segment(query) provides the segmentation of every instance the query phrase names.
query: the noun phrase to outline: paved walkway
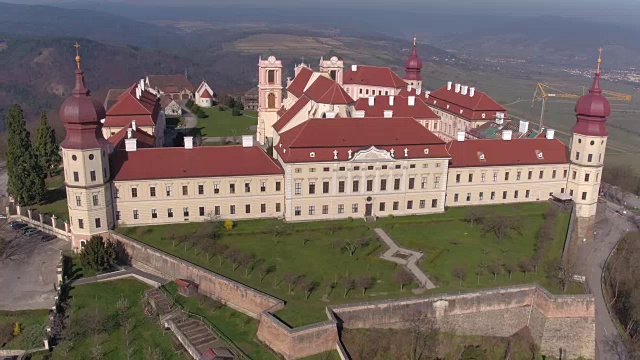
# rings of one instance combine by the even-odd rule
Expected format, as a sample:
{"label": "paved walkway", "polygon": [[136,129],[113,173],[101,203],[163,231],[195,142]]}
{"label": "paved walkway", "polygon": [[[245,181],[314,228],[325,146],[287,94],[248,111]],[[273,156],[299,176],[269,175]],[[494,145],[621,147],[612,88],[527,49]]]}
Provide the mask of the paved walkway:
{"label": "paved walkway", "polygon": [[93,277],[83,278],[73,281],[73,285],[80,285],[100,282],[111,281],[126,278],[135,278],[152,286],[157,287],[167,282],[167,280],[152,274],[147,273],[132,267],[124,267],[119,270],[104,274],[101,274]]}
{"label": "paved walkway", "polygon": [[[387,245],[389,249],[381,255],[381,258],[390,261],[394,262],[403,266],[417,279],[421,286],[425,287],[427,289],[432,289],[436,287],[428,277],[417,265],[418,260],[424,255],[422,253],[404,248],[400,248],[390,236],[381,228],[375,228],[374,231],[379,238]],[[398,256],[398,254],[405,255],[403,256]]]}

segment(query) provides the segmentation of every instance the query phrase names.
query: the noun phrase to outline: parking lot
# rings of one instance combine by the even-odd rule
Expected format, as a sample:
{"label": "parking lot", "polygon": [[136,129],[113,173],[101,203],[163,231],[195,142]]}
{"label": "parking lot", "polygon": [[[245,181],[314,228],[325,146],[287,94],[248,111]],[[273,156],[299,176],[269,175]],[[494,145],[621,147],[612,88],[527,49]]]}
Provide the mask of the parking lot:
{"label": "parking lot", "polygon": [[11,311],[33,309],[45,309],[54,306],[56,295],[54,285],[56,278],[56,268],[60,258],[60,250],[70,250],[70,244],[66,241],[55,238],[46,241],[42,238],[44,234],[40,232],[35,232],[29,235],[24,235],[22,230],[12,230],[5,219],[0,224],[0,235],[5,241],[4,255],[0,257],[0,310],[7,310]]}

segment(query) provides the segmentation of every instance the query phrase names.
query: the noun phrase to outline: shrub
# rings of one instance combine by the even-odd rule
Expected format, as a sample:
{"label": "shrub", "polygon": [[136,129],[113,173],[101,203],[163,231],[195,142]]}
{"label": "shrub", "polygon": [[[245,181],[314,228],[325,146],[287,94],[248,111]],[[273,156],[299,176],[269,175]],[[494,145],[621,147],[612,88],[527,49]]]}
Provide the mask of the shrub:
{"label": "shrub", "polygon": [[233,108],[232,111],[232,116],[240,116],[242,115],[241,111],[237,108]]}
{"label": "shrub", "polygon": [[218,109],[220,112],[226,111],[226,107],[222,105],[220,105],[219,104]]}
{"label": "shrub", "polygon": [[16,322],[14,326],[14,327],[12,335],[15,337],[20,335],[21,333],[21,327],[19,322]]}
{"label": "shrub", "polygon": [[228,219],[224,221],[224,228],[228,231],[232,230],[234,225],[233,221]]}
{"label": "shrub", "polygon": [[81,261],[83,266],[97,272],[101,272],[109,270],[115,265],[117,256],[115,243],[111,241],[105,241],[101,236],[93,235],[82,250],[80,255]]}

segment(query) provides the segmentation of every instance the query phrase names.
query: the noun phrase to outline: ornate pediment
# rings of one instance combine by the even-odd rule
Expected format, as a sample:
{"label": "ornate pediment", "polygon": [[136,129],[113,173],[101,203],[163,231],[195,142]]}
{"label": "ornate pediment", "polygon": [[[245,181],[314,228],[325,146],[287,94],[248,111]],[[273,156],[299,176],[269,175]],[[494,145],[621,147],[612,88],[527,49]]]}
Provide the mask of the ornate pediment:
{"label": "ornate pediment", "polygon": [[363,150],[358,151],[353,154],[350,161],[355,162],[360,162],[383,161],[395,161],[395,159],[391,156],[390,152],[385,150],[376,148],[375,146],[371,146],[370,148]]}

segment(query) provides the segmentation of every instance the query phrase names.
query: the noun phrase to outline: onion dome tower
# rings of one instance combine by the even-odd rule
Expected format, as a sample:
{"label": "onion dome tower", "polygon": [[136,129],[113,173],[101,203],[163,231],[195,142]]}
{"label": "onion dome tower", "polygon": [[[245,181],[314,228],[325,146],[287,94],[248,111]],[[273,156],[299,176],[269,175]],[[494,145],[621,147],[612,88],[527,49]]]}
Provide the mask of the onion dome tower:
{"label": "onion dome tower", "polygon": [[600,53],[593,83],[587,94],[580,97],[575,106],[576,122],[572,129],[572,136],[570,142],[570,171],[567,185],[569,192],[576,204],[576,213],[578,217],[589,218],[595,216],[608,135],[605,125],[611,112],[610,103],[603,95],[600,86],[600,70],[602,49],[599,49]]}
{"label": "onion dome tower", "polygon": [[105,117],[105,110],[102,104],[90,96],[90,91],[85,87],[84,74],[81,68],[81,59],[79,53],[80,46],[76,43],[76,57],[75,86],[71,95],[65,100],[60,109],[60,117],[66,127],[66,137],[61,144],[69,217],[72,244],[72,248],[78,251],[91,236],[106,232],[113,227],[114,222],[109,165],[109,145],[102,133],[102,121]]}
{"label": "onion dome tower", "polygon": [[421,72],[423,64],[417,53],[416,37],[414,35],[413,48],[411,54],[405,63],[405,75],[404,80],[413,88],[422,88],[422,81]]}

